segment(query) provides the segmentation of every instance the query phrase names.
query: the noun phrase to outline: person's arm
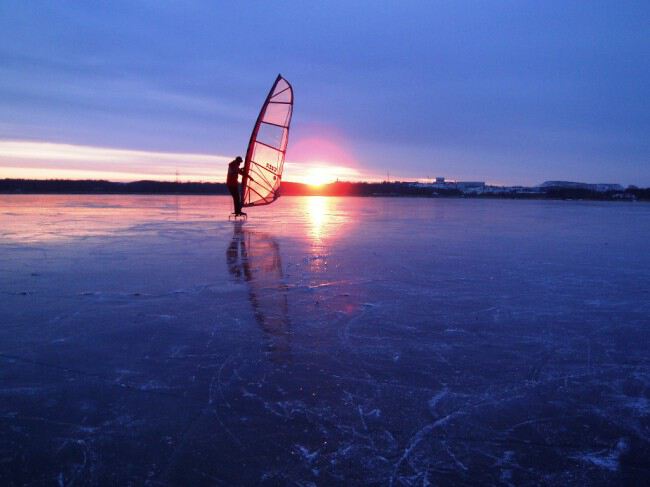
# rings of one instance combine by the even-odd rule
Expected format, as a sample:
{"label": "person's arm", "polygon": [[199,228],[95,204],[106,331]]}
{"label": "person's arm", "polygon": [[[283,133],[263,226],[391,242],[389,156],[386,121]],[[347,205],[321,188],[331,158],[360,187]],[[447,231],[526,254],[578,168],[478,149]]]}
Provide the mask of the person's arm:
{"label": "person's arm", "polygon": [[244,170],[243,168],[239,168],[238,170],[239,174],[243,176],[244,174]]}

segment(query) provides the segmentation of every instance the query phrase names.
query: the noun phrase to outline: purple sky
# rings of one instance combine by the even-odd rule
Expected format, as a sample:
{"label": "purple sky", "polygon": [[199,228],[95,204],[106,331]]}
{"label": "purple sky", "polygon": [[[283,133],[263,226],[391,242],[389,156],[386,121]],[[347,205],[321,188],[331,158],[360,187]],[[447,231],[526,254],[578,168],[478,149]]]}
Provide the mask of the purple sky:
{"label": "purple sky", "polygon": [[537,184],[549,178],[650,186],[650,2],[501,1],[497,2],[426,1],[256,2],[30,2],[3,0],[0,11],[0,177],[96,176],[115,179],[172,178],[176,169],[190,179],[224,179],[224,161],[243,153],[261,102],[279,71],[294,85],[296,101],[285,179],[299,179],[307,167],[331,165],[344,178],[381,177],[412,179],[440,176],[508,184]]}

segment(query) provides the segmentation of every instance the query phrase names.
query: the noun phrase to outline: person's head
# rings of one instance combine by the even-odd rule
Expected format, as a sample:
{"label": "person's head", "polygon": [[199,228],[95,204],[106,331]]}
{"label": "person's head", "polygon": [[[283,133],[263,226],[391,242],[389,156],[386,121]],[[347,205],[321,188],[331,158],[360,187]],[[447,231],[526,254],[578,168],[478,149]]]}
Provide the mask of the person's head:
{"label": "person's head", "polygon": [[236,162],[239,164],[241,164],[243,161],[241,157],[239,156],[238,155],[235,159],[235,163]]}

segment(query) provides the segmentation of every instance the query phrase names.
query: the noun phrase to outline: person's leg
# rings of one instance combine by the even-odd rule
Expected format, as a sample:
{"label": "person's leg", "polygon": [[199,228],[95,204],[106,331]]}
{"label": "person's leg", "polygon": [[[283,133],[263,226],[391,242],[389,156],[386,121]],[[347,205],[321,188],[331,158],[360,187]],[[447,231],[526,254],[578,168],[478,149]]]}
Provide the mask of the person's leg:
{"label": "person's leg", "polygon": [[239,188],[238,186],[238,190],[237,193],[239,197],[238,202],[238,213],[242,214],[242,209],[243,201],[242,203],[243,198],[243,194],[242,196]]}
{"label": "person's leg", "polygon": [[235,186],[228,186],[229,191],[233,199],[234,213],[239,213],[241,209],[240,206],[240,202],[239,191],[237,187]]}

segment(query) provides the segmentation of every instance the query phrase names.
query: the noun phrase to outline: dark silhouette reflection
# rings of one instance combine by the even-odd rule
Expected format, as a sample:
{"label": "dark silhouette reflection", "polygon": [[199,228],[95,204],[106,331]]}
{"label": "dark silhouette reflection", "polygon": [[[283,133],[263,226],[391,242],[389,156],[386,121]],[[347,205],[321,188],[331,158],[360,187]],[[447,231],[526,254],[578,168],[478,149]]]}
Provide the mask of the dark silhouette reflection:
{"label": "dark silhouette reflection", "polygon": [[233,236],[226,253],[229,272],[237,279],[244,279],[248,286],[250,300],[256,321],[265,334],[268,340],[268,349],[274,362],[283,362],[288,360],[290,350],[287,287],[283,281],[284,277],[278,243],[269,235],[258,232],[245,231],[243,222],[235,222]]}

